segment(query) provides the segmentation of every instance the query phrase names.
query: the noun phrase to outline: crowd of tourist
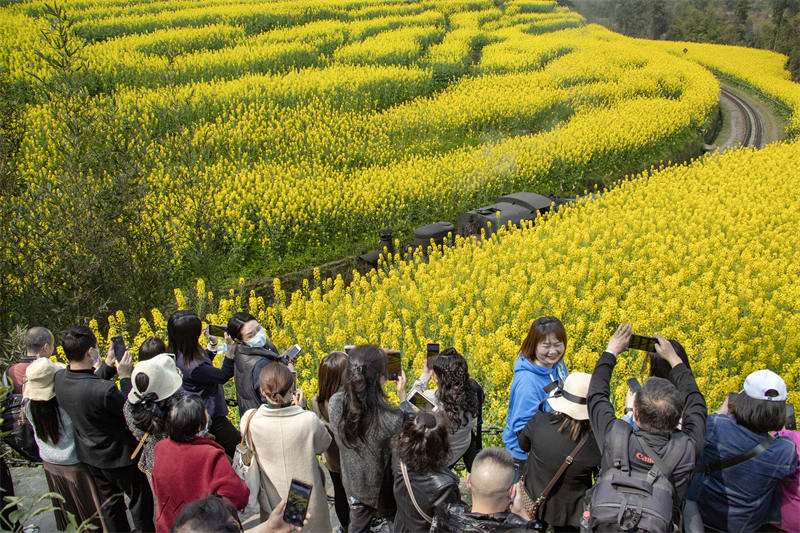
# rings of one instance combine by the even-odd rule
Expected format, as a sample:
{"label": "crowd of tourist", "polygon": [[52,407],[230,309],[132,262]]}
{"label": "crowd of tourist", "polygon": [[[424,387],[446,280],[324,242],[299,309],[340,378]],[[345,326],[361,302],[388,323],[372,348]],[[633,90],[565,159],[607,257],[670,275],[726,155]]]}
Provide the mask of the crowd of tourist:
{"label": "crowd of tourist", "polygon": [[[25,336],[26,356],[4,373],[4,379],[24,400],[24,422],[31,425],[49,489],[64,498],[55,502],[56,527],[66,529],[68,512],[106,532],[132,531],[129,514],[136,532],[243,532],[242,518],[251,532],[333,531],[328,493],[341,532],[655,531],[721,532],[800,531],[800,476],[794,415],[783,378],[766,368],[750,373],[715,413],[709,415],[683,346],[673,340],[632,336],[631,325],[621,325],[610,338],[591,374],[569,371],[567,331],[556,317],[535,319],[515,360],[502,447],[482,448],[481,427],[484,390],[469,374],[467,360],[451,347],[426,360],[422,373],[410,388],[402,370],[394,382],[400,405],[389,402],[385,386],[389,377],[386,349],[367,344],[329,353],[319,363],[318,392],[307,404],[291,362],[281,355],[254,316],[240,312],[229,318],[223,343],[190,311],[178,311],[169,318],[166,341],[151,336],[139,348],[139,362],[111,347],[103,358],[91,328],[75,325],[59,337],[68,365],[51,361],[56,339],[45,327],[32,327]],[[633,379],[623,405],[613,405],[610,382],[617,362],[635,347],[648,355],[650,376],[640,384]],[[230,422],[223,385],[234,377],[240,429]],[[462,461],[468,471],[463,489],[453,467]],[[226,347],[220,368],[212,361]]]}

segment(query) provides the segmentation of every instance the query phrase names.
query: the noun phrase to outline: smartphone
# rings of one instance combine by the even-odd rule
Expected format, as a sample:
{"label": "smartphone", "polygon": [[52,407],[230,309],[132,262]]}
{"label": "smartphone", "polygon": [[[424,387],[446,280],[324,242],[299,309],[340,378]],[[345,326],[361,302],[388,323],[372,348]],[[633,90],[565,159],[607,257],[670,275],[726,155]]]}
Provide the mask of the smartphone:
{"label": "smartphone", "polygon": [[122,335],[116,335],[111,338],[111,342],[113,347],[115,356],[117,361],[120,361],[124,355],[126,348],[124,340]]}
{"label": "smartphone", "polygon": [[281,359],[284,364],[290,364],[294,363],[299,356],[303,349],[297,344],[295,344],[284,352],[281,356]]}
{"label": "smartphone", "polygon": [[791,402],[786,402],[785,406],[786,408],[785,429],[793,431],[796,431],[796,419],[794,406]]}
{"label": "smartphone", "polygon": [[440,351],[440,347],[439,343],[427,343],[427,365],[428,369],[432,369],[434,360],[438,355]]}
{"label": "smartphone", "polygon": [[517,483],[519,480],[519,462],[518,464],[515,460],[514,465],[514,483]]}
{"label": "smartphone", "polygon": [[390,350],[386,349],[387,359],[387,372],[388,374],[387,379],[390,381],[395,381],[400,378],[401,372],[401,352],[398,350]]}
{"label": "smartphone", "polygon": [[208,328],[210,335],[218,337],[222,337],[226,334],[227,330],[227,326],[213,324],[209,324]]}
{"label": "smartphone", "polygon": [[348,355],[350,354],[352,350],[357,346],[353,345],[346,345],[343,347],[343,351]]}
{"label": "smartphone", "polygon": [[656,346],[657,340],[653,337],[643,336],[632,334],[630,339],[629,348],[648,352],[656,352]]}
{"label": "smartphone", "polygon": [[417,390],[413,390],[407,399],[411,404],[423,411],[427,411],[431,412],[435,410],[435,405],[429,401],[426,397]]}
{"label": "smartphone", "polygon": [[308,510],[312,488],[312,485],[306,483],[293,478],[291,482],[284,512],[283,519],[286,523],[300,527],[302,527]]}
{"label": "smartphone", "polygon": [[631,378],[627,380],[627,383],[630,389],[633,393],[637,393],[641,387],[641,386],[637,378]]}

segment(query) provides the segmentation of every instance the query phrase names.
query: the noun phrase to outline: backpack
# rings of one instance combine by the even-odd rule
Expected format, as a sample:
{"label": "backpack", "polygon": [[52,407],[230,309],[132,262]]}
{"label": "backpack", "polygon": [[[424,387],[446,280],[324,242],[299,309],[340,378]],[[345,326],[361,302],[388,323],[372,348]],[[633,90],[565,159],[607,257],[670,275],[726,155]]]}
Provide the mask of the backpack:
{"label": "backpack", "polygon": [[4,442],[26,460],[40,464],[41,460],[32,425],[25,417],[23,409],[25,400],[21,394],[13,392],[13,385],[8,378],[6,373],[2,375],[2,385],[7,387],[9,392],[0,404],[0,415],[2,419],[0,426],[0,434]]}
{"label": "backpack", "polygon": [[[664,532],[673,530],[672,519],[674,488],[669,478],[683,456],[684,448],[679,440],[682,434],[672,435],[662,458],[652,450],[632,429],[628,423],[617,420],[610,432],[610,448],[603,452],[613,454],[613,467],[607,469],[601,473],[595,485],[589,492],[590,500],[588,524],[592,531],[615,531]],[[630,460],[633,440],[638,441],[645,454],[655,462],[648,470]]]}

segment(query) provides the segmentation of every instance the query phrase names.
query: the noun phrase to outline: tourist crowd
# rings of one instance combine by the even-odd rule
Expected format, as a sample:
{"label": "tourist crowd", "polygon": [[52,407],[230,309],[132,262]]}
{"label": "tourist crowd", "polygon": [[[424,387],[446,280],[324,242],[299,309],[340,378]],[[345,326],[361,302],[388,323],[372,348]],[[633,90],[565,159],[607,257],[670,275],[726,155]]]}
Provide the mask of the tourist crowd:
{"label": "tourist crowd", "polygon": [[[783,378],[766,368],[750,373],[715,413],[709,415],[684,348],[673,339],[633,336],[631,325],[621,325],[612,335],[592,373],[568,372],[567,333],[557,317],[535,319],[515,360],[502,447],[482,448],[481,429],[484,390],[469,374],[467,360],[452,347],[428,357],[421,376],[408,388],[405,372],[390,372],[386,349],[369,344],[329,353],[319,362],[318,393],[306,403],[290,358],[279,352],[255,317],[239,311],[228,320],[223,343],[190,311],[177,311],[168,320],[167,339],[149,338],[139,347],[139,361],[134,367],[128,350],[117,351],[112,344],[103,358],[92,330],[81,325],[69,328],[60,339],[68,365],[51,361],[55,340],[47,328],[32,327],[25,336],[26,356],[6,371],[3,378],[24,400],[24,422],[31,424],[49,488],[64,498],[56,502],[56,527],[66,529],[68,513],[105,531],[132,531],[129,514],[136,532],[194,532],[243,531],[242,518],[258,515],[248,531],[277,532],[291,531],[332,532],[329,492],[340,532],[635,531],[800,531],[800,477],[794,416]],[[638,348],[649,358],[649,377],[641,384],[631,379],[624,406],[612,403],[610,383],[617,361]],[[223,385],[234,377],[240,428],[230,422]],[[389,403],[384,384],[393,378],[400,404]],[[468,469],[464,491],[453,469],[461,461]],[[212,363],[224,345],[225,356],[219,368]]]}

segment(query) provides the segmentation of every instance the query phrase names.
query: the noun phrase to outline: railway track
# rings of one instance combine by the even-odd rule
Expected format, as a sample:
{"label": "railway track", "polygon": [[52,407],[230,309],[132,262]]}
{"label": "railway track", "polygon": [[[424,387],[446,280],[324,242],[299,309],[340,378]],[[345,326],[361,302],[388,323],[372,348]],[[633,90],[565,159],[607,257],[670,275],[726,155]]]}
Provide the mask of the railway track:
{"label": "railway track", "polygon": [[741,133],[737,144],[746,147],[761,148],[763,144],[764,128],[762,120],[758,112],[743,99],[722,86],[720,97],[728,100],[734,108],[738,110],[743,122]]}

